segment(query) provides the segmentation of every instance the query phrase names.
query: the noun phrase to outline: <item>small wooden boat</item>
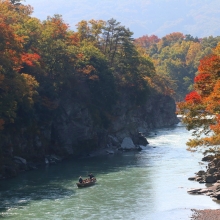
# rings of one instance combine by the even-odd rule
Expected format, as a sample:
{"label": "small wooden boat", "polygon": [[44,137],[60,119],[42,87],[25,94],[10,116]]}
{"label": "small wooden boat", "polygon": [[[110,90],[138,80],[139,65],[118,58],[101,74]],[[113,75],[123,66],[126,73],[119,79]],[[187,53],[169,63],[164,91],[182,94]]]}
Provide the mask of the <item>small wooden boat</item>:
{"label": "small wooden boat", "polygon": [[86,179],[82,181],[84,182],[80,183],[79,182],[77,183],[75,184],[79,187],[77,188],[92,186],[93,184],[94,186],[96,182],[96,178],[91,178],[93,179]]}

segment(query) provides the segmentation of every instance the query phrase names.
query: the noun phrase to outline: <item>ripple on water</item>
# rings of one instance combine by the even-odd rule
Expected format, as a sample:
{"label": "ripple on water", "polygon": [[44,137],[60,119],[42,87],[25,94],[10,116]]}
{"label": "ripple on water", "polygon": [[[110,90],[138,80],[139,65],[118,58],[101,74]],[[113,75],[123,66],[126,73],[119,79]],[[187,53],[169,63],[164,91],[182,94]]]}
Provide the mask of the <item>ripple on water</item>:
{"label": "ripple on water", "polygon": [[[4,186],[0,181],[0,216],[9,219],[35,220],[48,219],[112,219],[157,220],[190,219],[190,208],[219,208],[219,204],[213,202],[209,197],[203,196],[194,196],[187,194],[187,189],[201,187],[197,182],[187,181],[188,177],[192,175],[204,166],[198,164],[201,158],[201,154],[197,153],[192,153],[186,150],[185,142],[190,137],[190,133],[183,127],[174,127],[155,130],[148,139],[150,143],[143,151],[120,154],[112,156],[105,156],[76,161],[67,161],[57,165],[24,174],[15,179],[4,181]],[[78,189],[75,184],[79,175],[86,177],[90,171],[96,175],[98,181],[96,185],[88,188]]]}

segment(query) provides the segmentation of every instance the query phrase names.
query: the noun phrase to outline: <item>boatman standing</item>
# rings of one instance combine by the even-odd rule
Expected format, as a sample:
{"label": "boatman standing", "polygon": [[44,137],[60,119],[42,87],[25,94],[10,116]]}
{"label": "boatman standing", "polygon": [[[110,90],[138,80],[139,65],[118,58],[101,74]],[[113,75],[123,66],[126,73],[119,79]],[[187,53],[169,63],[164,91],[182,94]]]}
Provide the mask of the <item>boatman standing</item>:
{"label": "boatman standing", "polygon": [[82,177],[80,175],[79,179],[79,183],[82,183],[83,181]]}
{"label": "boatman standing", "polygon": [[89,176],[90,180],[94,178],[94,176],[91,172],[88,176]]}

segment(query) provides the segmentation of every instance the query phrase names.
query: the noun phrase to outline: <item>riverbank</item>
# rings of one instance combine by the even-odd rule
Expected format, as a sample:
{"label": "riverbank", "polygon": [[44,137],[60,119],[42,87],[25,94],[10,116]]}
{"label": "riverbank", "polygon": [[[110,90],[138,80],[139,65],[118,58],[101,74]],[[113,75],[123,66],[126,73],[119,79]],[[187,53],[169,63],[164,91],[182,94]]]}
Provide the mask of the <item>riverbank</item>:
{"label": "riverbank", "polygon": [[193,211],[193,214],[191,218],[194,220],[219,220],[220,218],[220,209],[214,210],[210,209],[200,210],[193,209],[195,210],[191,210]]}

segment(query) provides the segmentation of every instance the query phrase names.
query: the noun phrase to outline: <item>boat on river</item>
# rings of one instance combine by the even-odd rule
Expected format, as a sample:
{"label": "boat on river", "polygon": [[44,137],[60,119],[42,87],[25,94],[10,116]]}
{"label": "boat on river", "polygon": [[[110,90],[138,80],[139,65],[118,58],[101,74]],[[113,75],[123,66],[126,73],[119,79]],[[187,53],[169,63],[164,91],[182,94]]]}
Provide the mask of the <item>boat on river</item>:
{"label": "boat on river", "polygon": [[78,188],[86,187],[90,186],[95,185],[96,181],[96,178],[91,178],[93,179],[86,179],[82,181],[84,182],[80,183],[79,182],[77,183],[75,184],[79,187]]}

